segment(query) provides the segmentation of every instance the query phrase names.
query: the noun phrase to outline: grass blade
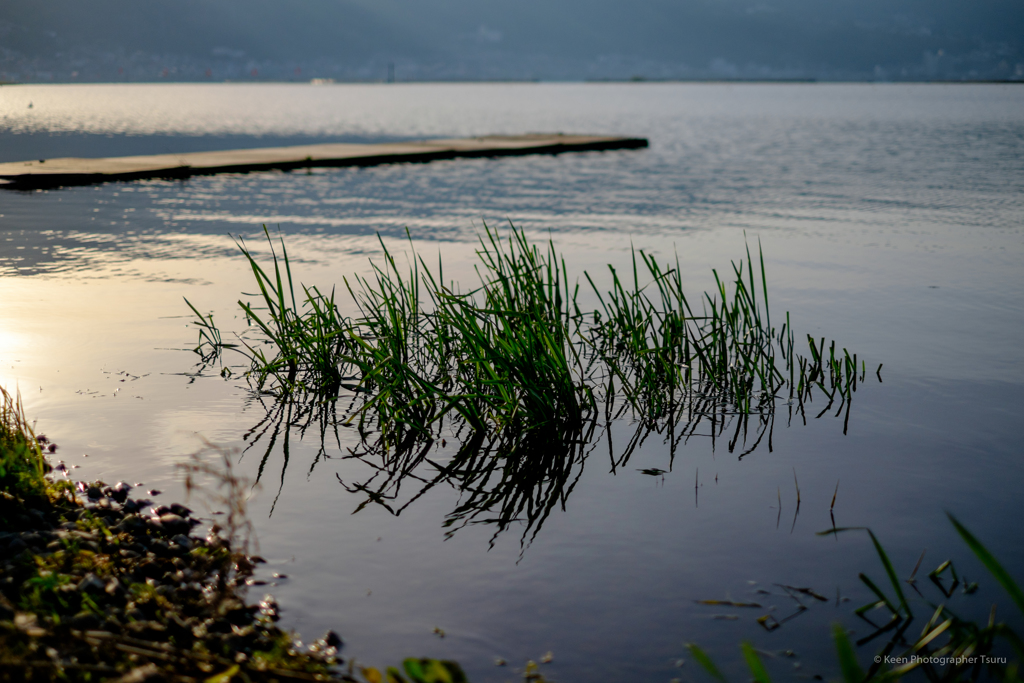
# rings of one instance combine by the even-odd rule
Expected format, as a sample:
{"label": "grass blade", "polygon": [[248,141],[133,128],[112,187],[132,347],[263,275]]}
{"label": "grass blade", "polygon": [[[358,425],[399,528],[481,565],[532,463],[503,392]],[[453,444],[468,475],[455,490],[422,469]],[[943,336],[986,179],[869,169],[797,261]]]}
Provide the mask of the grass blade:
{"label": "grass blade", "polygon": [[864,673],[857,661],[856,654],[853,647],[848,638],[844,628],[841,624],[835,623],[832,627],[833,638],[835,642],[842,675],[845,683],[862,683],[864,679]]}
{"label": "grass blade", "polygon": [[771,683],[771,679],[763,665],[759,657],[751,644],[745,641],[741,645],[743,654],[754,680],[758,683]]}
{"label": "grass blade", "polygon": [[727,683],[727,680],[707,654],[696,645],[691,643],[685,646],[690,652],[694,659],[715,679],[721,683]]}
{"label": "grass blade", "polygon": [[1024,614],[1024,593],[1010,575],[982,543],[961,524],[952,514],[947,512],[948,517],[961,537],[972,551],[1008,593],[1020,611]]}
{"label": "grass blade", "polygon": [[869,535],[881,560],[890,581],[899,600],[901,606],[905,611],[908,618],[913,616],[902,590],[901,585],[894,568],[886,553],[877,538],[871,530],[867,529]]}

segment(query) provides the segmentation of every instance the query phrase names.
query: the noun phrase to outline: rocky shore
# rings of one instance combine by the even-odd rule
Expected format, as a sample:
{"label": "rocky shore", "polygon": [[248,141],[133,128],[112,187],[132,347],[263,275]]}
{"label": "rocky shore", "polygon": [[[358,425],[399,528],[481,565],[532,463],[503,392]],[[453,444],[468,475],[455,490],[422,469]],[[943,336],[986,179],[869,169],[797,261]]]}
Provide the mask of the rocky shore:
{"label": "rocky shore", "polygon": [[247,603],[244,590],[260,558],[246,556],[215,530],[203,538],[193,533],[200,524],[183,505],[155,505],[149,500],[133,498],[129,485],[78,484],[62,481],[50,485],[46,493],[21,496],[0,490],[0,681],[213,681],[354,681],[353,671],[344,672],[340,638],[332,632],[305,648],[277,626],[278,604],[269,595],[257,604]]}
{"label": "rocky shore", "polygon": [[409,658],[382,673],[373,667],[358,667],[341,657],[342,640],[333,630],[306,647],[278,626],[279,606],[271,595],[252,605],[247,599],[246,587],[264,584],[253,579],[254,568],[264,560],[249,553],[252,526],[245,513],[251,483],[233,473],[231,454],[212,445],[180,464],[187,494],[200,493],[215,509],[216,522],[203,523],[183,504],[162,505],[131,495],[134,487],[122,481],[110,487],[102,481],[71,483],[69,469],[61,462],[52,468],[46,457],[59,449],[44,436],[35,434],[19,400],[0,386],[0,682],[47,681],[144,683],[244,683],[306,681],[368,683],[465,683],[465,675],[455,662]]}

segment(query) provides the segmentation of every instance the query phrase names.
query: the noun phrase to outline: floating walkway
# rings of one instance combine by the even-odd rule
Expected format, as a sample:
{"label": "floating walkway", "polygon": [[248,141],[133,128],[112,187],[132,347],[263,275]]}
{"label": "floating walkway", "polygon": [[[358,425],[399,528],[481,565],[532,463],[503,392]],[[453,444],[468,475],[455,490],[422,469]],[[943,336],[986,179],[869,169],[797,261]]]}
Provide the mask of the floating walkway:
{"label": "floating walkway", "polygon": [[416,141],[378,144],[326,144],[192,153],[104,158],[66,158],[0,163],[0,188],[21,190],[156,178],[177,179],[198,175],[276,170],[291,170],[318,167],[367,166],[392,163],[426,162],[445,159],[528,155],[588,151],[645,148],[649,141],[641,138],[552,134],[530,134]]}

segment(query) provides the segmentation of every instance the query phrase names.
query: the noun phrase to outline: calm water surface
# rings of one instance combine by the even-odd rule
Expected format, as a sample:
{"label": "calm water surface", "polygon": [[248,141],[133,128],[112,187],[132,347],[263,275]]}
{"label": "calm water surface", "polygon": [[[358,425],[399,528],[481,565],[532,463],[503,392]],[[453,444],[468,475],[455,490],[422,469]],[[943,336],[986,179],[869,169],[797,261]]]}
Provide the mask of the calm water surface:
{"label": "calm water surface", "polygon": [[[376,504],[352,514],[365,497],[342,487],[372,477],[373,470],[336,447],[317,460],[318,440],[293,436],[287,458],[278,442],[267,458],[252,507],[266,569],[289,576],[268,587],[284,605],[285,624],[310,640],[335,627],[356,659],[382,666],[409,655],[458,658],[474,681],[517,680],[516,668],[551,651],[545,671],[558,681],[703,679],[682,646],[698,641],[739,681],[744,675],[736,644],[747,638],[767,653],[796,652],[767,660],[779,679],[838,675],[826,627],[837,619],[862,636],[870,631],[851,611],[869,598],[856,574],[883,575],[866,536],[821,537],[836,487],[835,523],[873,527],[905,576],[927,548],[923,568],[950,558],[981,590],[953,600],[962,614],[981,617],[994,600],[1011,620],[1010,604],[956,538],[943,512],[957,513],[1020,579],[1024,560],[1021,487],[1024,471],[1017,420],[1024,409],[1024,224],[1024,88],[1014,86],[533,84],[368,86],[240,85],[22,86],[0,88],[0,160],[168,152],[337,140],[370,141],[528,131],[588,132],[647,136],[648,150],[196,178],[184,182],[152,181],[0,195],[0,383],[20,389],[40,429],[56,439],[78,478],[141,481],[170,499],[184,496],[174,467],[206,439],[233,448],[266,415],[239,378],[189,377],[196,360],[183,297],[212,312],[226,329],[242,329],[235,300],[254,286],[230,235],[244,235],[259,253],[262,223],[285,234],[299,280],[322,287],[340,283],[381,255],[376,234],[401,253],[407,227],[419,254],[443,254],[448,277],[471,281],[474,243],[483,225],[512,220],[538,239],[552,237],[575,274],[627,263],[631,245],[681,260],[689,289],[697,294],[744,252],[744,238],[762,243],[774,311],[790,311],[796,331],[838,340],[872,368],[855,396],[845,436],[842,415],[788,419],[783,405],[767,438],[742,459],[742,442],[730,450],[735,424],[712,443],[705,428],[672,453],[660,435],[648,437],[625,464],[615,464],[635,427],[620,421],[571,474],[577,484],[533,537],[516,524],[497,536],[485,513],[450,536],[444,522],[461,500],[453,487],[435,486],[396,516]],[[777,584],[808,587],[829,598],[768,633],[755,620],[768,612],[783,621],[797,606]],[[240,467],[255,479],[266,441],[240,456]],[[728,599],[761,603],[757,609],[699,605],[695,600]],[[403,501],[420,492],[409,480]]]}

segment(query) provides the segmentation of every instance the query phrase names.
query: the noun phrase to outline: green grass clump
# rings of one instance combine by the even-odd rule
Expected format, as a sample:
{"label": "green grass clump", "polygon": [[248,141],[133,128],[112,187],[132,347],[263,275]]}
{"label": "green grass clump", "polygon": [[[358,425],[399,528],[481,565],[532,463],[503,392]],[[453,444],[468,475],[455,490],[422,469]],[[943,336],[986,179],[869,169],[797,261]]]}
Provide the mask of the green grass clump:
{"label": "green grass clump", "polygon": [[620,393],[632,407],[635,416],[652,424],[685,408],[695,408],[704,414],[710,410],[744,415],[773,413],[780,396],[797,403],[801,412],[816,388],[830,399],[819,416],[828,411],[838,397],[847,411],[858,380],[857,357],[843,348],[838,356],[834,341],[826,352],[824,338],[819,342],[808,336],[808,354],[798,353],[788,312],[780,330],[772,325],[763,255],[760,249],[756,262],[747,248],[746,259],[732,264],[732,277],[726,281],[714,269],[715,291],[702,294],[699,308],[692,308],[684,292],[679,261],[663,265],[641,250],[633,252],[631,277],[624,282],[614,267],[608,265],[613,287],[604,294],[589,274],[585,275],[602,303],[587,331],[587,342],[608,369],[608,393]]}
{"label": "green grass clump", "polygon": [[373,275],[345,283],[361,315],[353,319],[340,315],[334,295],[303,286],[304,297],[297,299],[283,240],[280,260],[271,240],[273,274],[265,272],[242,242],[239,246],[250,264],[260,292],[260,305],[238,302],[257,335],[241,335],[239,344],[224,343],[210,316],[203,316],[193,305],[201,338],[197,351],[209,362],[225,349],[240,351],[250,363],[249,375],[258,389],[278,396],[304,394],[323,400],[336,399],[344,389],[356,397],[350,417],[363,427],[391,435],[391,444],[401,443],[405,430],[428,432],[450,415],[464,421],[473,431],[492,430],[503,433],[571,431],[596,418],[601,391],[607,401],[623,395],[638,420],[654,422],[695,401],[741,415],[772,413],[780,396],[798,400],[801,409],[816,387],[829,397],[828,411],[837,396],[847,408],[857,381],[857,357],[808,337],[809,355],[798,354],[788,316],[780,331],[771,325],[763,257],[734,263],[731,287],[715,271],[716,291],[702,295],[700,310],[692,308],[684,292],[679,263],[663,265],[643,251],[634,252],[632,277],[625,282],[610,265],[612,289],[604,293],[589,274],[584,274],[600,300],[600,309],[584,314],[577,302],[578,286],[569,285],[566,266],[550,241],[543,250],[530,243],[522,230],[513,226],[506,240],[486,225],[478,253],[478,287],[465,292],[444,280],[441,261],[435,271],[416,255],[405,272],[382,242],[384,265],[373,264]]}
{"label": "green grass clump", "polygon": [[389,436],[389,444],[401,443],[407,430],[424,433],[450,415],[463,420],[473,431],[494,430],[504,433],[572,431],[585,422],[595,405],[592,388],[586,382],[578,349],[572,344],[575,294],[568,291],[564,266],[550,244],[545,252],[528,243],[522,232],[516,230],[507,245],[490,229],[481,241],[478,287],[464,294],[445,282],[441,263],[435,273],[420,258],[405,273],[384,245],[384,266],[375,265],[372,276],[345,283],[361,315],[354,320],[341,315],[333,297],[303,286],[304,298],[298,303],[283,242],[281,260],[274,251],[272,275],[261,267],[243,243],[239,246],[250,264],[260,290],[260,307],[240,300],[239,304],[258,335],[241,336],[239,344],[225,344],[211,317],[202,315],[190,302],[201,335],[197,352],[210,361],[226,348],[242,353],[250,363],[249,376],[259,390],[277,395],[303,395],[324,399],[336,398],[342,390],[354,392],[358,404],[349,417],[364,429],[376,429]]}
{"label": "green grass clump", "polygon": [[19,497],[44,494],[47,487],[45,476],[45,462],[40,445],[26,419],[20,399],[16,398],[0,386],[0,491]]}
{"label": "green grass clump", "polygon": [[538,430],[551,434],[580,427],[594,403],[593,393],[584,380],[579,356],[572,344],[572,321],[564,269],[551,244],[545,252],[528,243],[521,231],[513,234],[507,246],[489,228],[479,250],[479,287],[464,293],[443,281],[443,264],[439,262],[436,275],[421,258],[413,261],[408,273],[402,273],[384,244],[385,268],[375,266],[372,279],[356,277],[353,284],[345,280],[361,314],[345,332],[354,342],[346,362],[361,378],[357,389],[367,396],[358,412],[361,427],[366,427],[369,416],[383,433],[395,432],[394,443],[400,443],[403,426],[423,433],[451,414],[466,423],[472,431],[493,431],[510,436]]}
{"label": "green grass clump", "polygon": [[[213,359],[224,349],[240,350],[251,359],[252,377],[260,390],[314,391],[319,394],[329,394],[338,392],[343,377],[340,372],[346,358],[348,321],[340,315],[334,300],[334,292],[325,296],[315,287],[303,287],[302,307],[298,305],[287,252],[282,239],[280,243],[282,254],[279,260],[269,233],[264,229],[271,248],[273,267],[272,276],[257,263],[243,241],[237,243],[248,261],[259,289],[263,307],[258,307],[241,299],[238,303],[248,322],[261,332],[263,337],[252,344],[242,337],[239,344],[224,343],[211,315],[203,316],[190,302],[186,302],[198,318],[196,323],[200,333],[200,344],[197,350]],[[269,346],[272,352],[270,356],[265,349]]]}
{"label": "green grass clump", "polygon": [[435,327],[451,340],[454,363],[450,363],[460,394],[460,410],[477,429],[489,424],[514,432],[534,430],[548,432],[579,428],[596,405],[592,390],[584,380],[581,357],[573,342],[575,293],[570,294],[564,261],[560,261],[551,242],[543,252],[529,243],[521,230],[511,233],[506,250],[496,232],[487,229],[478,252],[480,288],[460,296],[426,271],[425,278],[434,308]]}
{"label": "green grass clump", "polygon": [[[614,287],[604,296],[588,274],[588,279],[601,300],[602,310],[595,313],[591,339],[595,348],[620,383],[622,393],[641,415],[655,419],[689,396],[714,394],[743,414],[765,410],[786,381],[776,365],[776,333],[769,320],[766,282],[762,289],[764,308],[760,306],[749,249],[745,279],[743,262],[733,265],[736,278],[731,293],[715,270],[716,292],[703,294],[701,308],[695,314],[683,290],[681,269],[677,259],[673,267],[664,267],[643,251],[633,252],[632,282],[624,284],[613,266],[609,266]],[[764,283],[763,258],[760,273]],[[778,338],[786,341],[785,330]]]}

